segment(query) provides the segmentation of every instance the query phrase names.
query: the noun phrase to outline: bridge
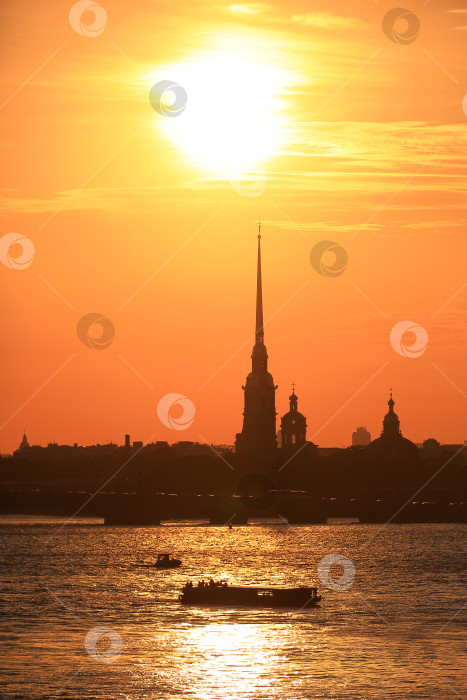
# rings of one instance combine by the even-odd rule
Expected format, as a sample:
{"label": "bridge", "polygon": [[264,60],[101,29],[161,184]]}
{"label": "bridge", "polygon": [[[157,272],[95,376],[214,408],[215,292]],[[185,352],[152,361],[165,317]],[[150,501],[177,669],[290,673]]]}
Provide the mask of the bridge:
{"label": "bridge", "polygon": [[385,523],[389,521],[396,523],[467,523],[467,499],[462,500],[457,494],[440,490],[434,491],[424,491],[416,497],[407,489],[388,489],[377,492],[373,490],[354,489],[323,493],[289,492],[276,494],[272,492],[259,497],[252,497],[233,495],[200,495],[121,493],[114,492],[93,494],[85,492],[58,493],[54,490],[17,491],[0,493],[0,508],[2,513],[15,513],[72,517],[101,517],[107,525],[158,525],[166,521],[205,521],[213,525],[244,524],[251,520],[276,518],[288,524],[323,524],[333,518],[351,518],[363,523]]}

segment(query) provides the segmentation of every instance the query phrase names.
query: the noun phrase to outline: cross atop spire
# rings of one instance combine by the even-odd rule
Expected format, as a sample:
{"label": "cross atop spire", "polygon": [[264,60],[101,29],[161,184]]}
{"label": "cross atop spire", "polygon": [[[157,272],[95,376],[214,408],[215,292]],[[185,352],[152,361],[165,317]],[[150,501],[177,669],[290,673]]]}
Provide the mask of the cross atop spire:
{"label": "cross atop spire", "polygon": [[261,222],[262,221],[258,220],[258,238],[261,238]]}

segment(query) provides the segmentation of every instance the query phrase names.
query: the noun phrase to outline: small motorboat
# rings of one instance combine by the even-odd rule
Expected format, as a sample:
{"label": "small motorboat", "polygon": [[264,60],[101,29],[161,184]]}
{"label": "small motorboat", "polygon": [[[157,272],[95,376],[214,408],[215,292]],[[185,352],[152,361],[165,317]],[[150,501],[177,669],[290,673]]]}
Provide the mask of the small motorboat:
{"label": "small motorboat", "polygon": [[179,597],[181,603],[191,605],[231,606],[250,607],[263,607],[270,608],[289,607],[302,609],[315,606],[322,600],[315,587],[282,588],[249,586],[232,586],[223,581],[215,582],[211,580],[208,584],[202,581],[195,585],[190,581],[184,586]]}
{"label": "small motorboat", "polygon": [[153,565],[157,568],[162,569],[167,569],[176,568],[182,565],[182,561],[175,558],[171,558],[169,554],[159,554],[156,563]]}

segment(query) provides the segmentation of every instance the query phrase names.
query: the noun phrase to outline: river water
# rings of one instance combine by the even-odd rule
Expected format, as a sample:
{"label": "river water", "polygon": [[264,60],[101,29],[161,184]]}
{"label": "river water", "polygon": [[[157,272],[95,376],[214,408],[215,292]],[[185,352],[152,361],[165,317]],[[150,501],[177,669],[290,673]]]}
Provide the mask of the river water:
{"label": "river water", "polygon": [[[282,524],[228,527],[165,525],[159,527],[111,528],[94,521],[74,521],[61,528],[61,520],[4,516],[0,522],[1,549],[1,698],[55,698],[236,700],[244,697],[252,700],[442,698],[467,697],[466,584],[467,526],[459,525],[378,525],[341,524],[292,527]],[[179,590],[186,580],[211,577],[238,584],[283,585],[318,585],[323,598],[320,608],[301,610],[273,610],[186,608],[178,602]],[[155,553],[172,552],[184,561],[179,570],[158,571],[143,565],[153,562]],[[345,556],[325,574],[324,557],[337,554]]]}

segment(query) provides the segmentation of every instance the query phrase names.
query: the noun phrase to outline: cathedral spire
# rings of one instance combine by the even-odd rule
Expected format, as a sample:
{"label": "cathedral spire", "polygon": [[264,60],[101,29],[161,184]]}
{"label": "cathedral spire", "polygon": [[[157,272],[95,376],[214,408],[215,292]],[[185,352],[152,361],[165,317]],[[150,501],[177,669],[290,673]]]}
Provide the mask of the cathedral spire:
{"label": "cathedral spire", "polygon": [[252,364],[251,371],[248,375],[244,387],[244,402],[243,425],[242,431],[236,435],[235,448],[238,455],[271,455],[277,449],[276,428],[275,393],[277,387],[274,383],[272,375],[268,371],[268,361],[267,350],[264,344],[262,290],[261,265],[261,224],[259,221],[258,228],[257,279],[256,308],[255,341],[251,354]]}
{"label": "cathedral spire", "polygon": [[255,338],[256,342],[264,343],[263,318],[262,289],[261,264],[261,249],[260,245],[261,235],[261,223],[259,220],[258,225],[258,251],[257,274],[257,284],[256,307],[256,315]]}

